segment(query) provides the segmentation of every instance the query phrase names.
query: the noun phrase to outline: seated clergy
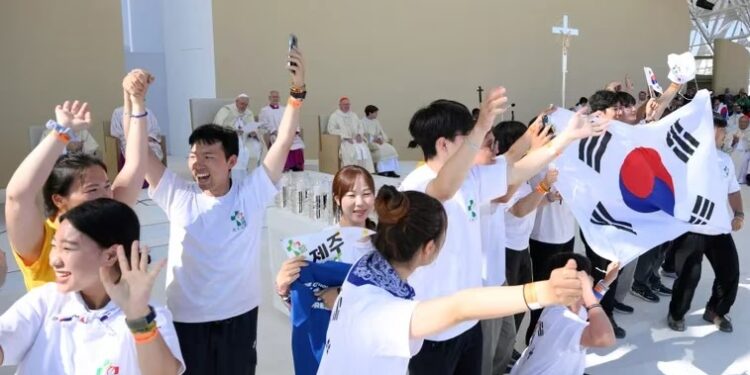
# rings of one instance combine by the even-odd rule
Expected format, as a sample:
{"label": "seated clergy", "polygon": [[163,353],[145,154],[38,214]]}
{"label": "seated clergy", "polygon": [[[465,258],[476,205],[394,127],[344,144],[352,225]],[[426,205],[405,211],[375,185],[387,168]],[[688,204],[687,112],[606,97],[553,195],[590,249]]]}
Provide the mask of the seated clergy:
{"label": "seated clergy", "polygon": [[234,103],[226,105],[219,109],[214,119],[215,124],[232,129],[236,131],[240,140],[239,145],[240,150],[235,167],[232,169],[237,171],[251,170],[258,166],[261,160],[262,146],[258,132],[258,124],[252,111],[248,108],[249,104],[249,97],[245,94],[240,94],[236,98]]}
{"label": "seated clergy", "polygon": [[396,173],[399,169],[398,154],[394,147],[390,144],[387,136],[377,118],[379,111],[378,107],[371,105],[365,106],[365,116],[361,119],[373,160],[376,165],[377,174],[388,177],[401,177]]}
{"label": "seated clergy", "polygon": [[341,166],[356,165],[363,167],[370,173],[374,173],[374,167],[372,158],[368,144],[368,140],[363,126],[360,120],[354,112],[350,111],[350,100],[346,97],[342,97],[339,101],[339,108],[330,115],[327,127],[328,134],[339,135],[341,138],[340,155],[342,162]]}
{"label": "seated clergy", "polygon": [[[269,104],[261,109],[259,116],[260,127],[268,133],[267,146],[270,148],[276,138],[279,126],[285,110],[285,106],[279,104],[280,98],[278,91],[273,90],[269,94]],[[304,143],[301,137],[299,127],[298,127],[284,167],[284,171],[304,171]]]}
{"label": "seated clergy", "polygon": [[[126,142],[125,130],[123,126],[123,107],[121,106],[113,110],[110,126],[110,134],[114,137],[118,139],[118,145],[120,149],[120,156],[118,159],[118,170],[121,169],[124,164],[124,158]],[[161,146],[161,130],[158,124],[157,119],[153,112],[150,109],[146,108],[146,119],[148,130],[149,139],[148,140],[150,149],[159,160],[163,159],[163,154]]]}

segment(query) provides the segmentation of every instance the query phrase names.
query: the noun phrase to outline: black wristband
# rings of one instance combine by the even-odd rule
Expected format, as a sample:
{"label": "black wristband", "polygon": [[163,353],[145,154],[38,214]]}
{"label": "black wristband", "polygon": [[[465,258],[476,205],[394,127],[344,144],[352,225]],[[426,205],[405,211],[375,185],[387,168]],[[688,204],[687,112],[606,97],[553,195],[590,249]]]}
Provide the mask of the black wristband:
{"label": "black wristband", "polygon": [[290,91],[290,96],[293,98],[300,100],[304,100],[306,97],[307,91],[298,92]]}

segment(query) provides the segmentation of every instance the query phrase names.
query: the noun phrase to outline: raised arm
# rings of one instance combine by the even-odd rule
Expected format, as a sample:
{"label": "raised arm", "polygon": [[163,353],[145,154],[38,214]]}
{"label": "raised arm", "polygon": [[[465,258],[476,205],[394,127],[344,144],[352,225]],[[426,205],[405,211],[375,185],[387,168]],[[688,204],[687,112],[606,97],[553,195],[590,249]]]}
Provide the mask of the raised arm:
{"label": "raised arm", "polygon": [[482,103],[479,117],[472,131],[465,137],[464,141],[457,151],[447,160],[438,173],[437,177],[428,184],[425,193],[443,202],[450,199],[462,185],[474,163],[474,159],[486,135],[491,129],[497,115],[506,111],[503,107],[507,100],[505,87],[498,87],[491,91],[486,101]]}
{"label": "raised arm", "polygon": [[[101,267],[99,272],[101,280],[109,297],[122,309],[135,340],[139,366],[142,374],[146,375],[177,374],[180,369],[181,365],[171,351],[156,325],[150,325],[144,321],[151,311],[148,305],[153,285],[165,263],[162,259],[154,268],[148,269],[148,248],[140,247],[138,241],[134,241],[132,247],[129,261],[126,256],[123,247],[118,245],[117,250],[117,260],[114,264]],[[171,325],[171,320],[166,322]]]}
{"label": "raised arm", "polygon": [[282,118],[279,127],[276,140],[270,148],[263,161],[263,165],[270,179],[275,183],[280,180],[287,157],[296,133],[299,122],[300,109],[304,98],[303,92],[306,93],[305,80],[305,69],[303,55],[297,50],[291,50],[289,57],[289,69],[292,74],[292,83],[291,94],[297,96],[302,96],[302,98],[295,98],[290,96]]}
{"label": "raised arm", "polygon": [[[614,345],[615,339],[613,328],[608,317],[599,303],[599,299],[594,294],[591,279],[588,275],[584,273],[580,277],[582,285],[583,308],[587,308],[589,325],[583,330],[579,345],[586,347],[608,347]],[[617,274],[617,266],[614,266],[614,278]],[[614,280],[609,280],[608,285]],[[611,263],[609,269],[613,268]],[[612,273],[613,272],[608,272],[608,276]]]}
{"label": "raised arm", "polygon": [[148,133],[147,114],[145,104],[145,97],[149,84],[153,82],[153,76],[142,70],[137,69],[132,71],[123,79],[124,101],[124,109],[131,107],[130,111],[122,116],[127,120],[124,124],[126,137],[125,158],[125,164],[116,177],[112,186],[114,198],[131,206],[135,205],[141,190],[146,172],[148,160]]}
{"label": "raised arm", "polygon": [[543,307],[555,304],[571,305],[581,297],[581,281],[576,270],[576,264],[574,260],[570,260],[565,267],[554,270],[549,280],[536,282],[520,286],[511,286],[476,288],[464,290],[449,296],[419,302],[414,310],[411,321],[410,334],[411,338],[423,338],[442,331],[461,322],[468,320],[480,320],[508,316],[528,310],[527,303],[531,305],[538,303]]}
{"label": "raised arm", "polygon": [[[23,260],[29,264],[37,260],[41,251],[44,234],[44,217],[41,210],[36,203],[36,197],[40,193],[45,182],[52,171],[57,160],[62,153],[70,137],[57,131],[51,131],[26,157],[13,174],[6,188],[6,199],[5,210],[8,239],[13,249]],[[56,121],[60,126],[59,130],[63,132],[84,129],[88,127],[91,119],[87,103],[67,101],[55,108]]]}
{"label": "raised arm", "polygon": [[537,208],[543,201],[543,199],[549,191],[551,186],[557,181],[558,170],[549,170],[540,184],[535,187],[532,187],[533,191],[516,202],[509,210],[514,216],[521,218],[529,214]]}

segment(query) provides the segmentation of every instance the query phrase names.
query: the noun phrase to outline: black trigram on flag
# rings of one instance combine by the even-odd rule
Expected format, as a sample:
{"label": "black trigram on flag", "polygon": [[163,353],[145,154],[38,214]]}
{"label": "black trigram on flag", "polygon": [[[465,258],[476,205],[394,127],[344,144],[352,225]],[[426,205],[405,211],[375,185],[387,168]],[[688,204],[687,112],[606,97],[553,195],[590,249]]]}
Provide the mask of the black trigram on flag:
{"label": "black trigram on flag", "polygon": [[595,170],[596,172],[600,172],[602,158],[606,150],[608,144],[612,138],[612,134],[606,131],[605,134],[601,136],[596,136],[583,139],[579,142],[579,159]]}
{"label": "black trigram on flag", "polygon": [[690,217],[689,223],[697,225],[706,225],[711,218],[715,207],[715,203],[699,195],[696,199],[692,212],[691,219]]}
{"label": "black trigram on flag", "polygon": [[686,163],[693,154],[700,144],[697,140],[680,125],[679,120],[672,125],[667,133],[666,138],[667,145],[668,145],[679,159]]}
{"label": "black trigram on flag", "polygon": [[608,226],[612,226],[619,230],[625,231],[630,233],[634,235],[637,235],[636,231],[633,229],[632,224],[626,222],[615,220],[604,207],[601,202],[599,202],[593,212],[591,217],[590,222],[597,225]]}

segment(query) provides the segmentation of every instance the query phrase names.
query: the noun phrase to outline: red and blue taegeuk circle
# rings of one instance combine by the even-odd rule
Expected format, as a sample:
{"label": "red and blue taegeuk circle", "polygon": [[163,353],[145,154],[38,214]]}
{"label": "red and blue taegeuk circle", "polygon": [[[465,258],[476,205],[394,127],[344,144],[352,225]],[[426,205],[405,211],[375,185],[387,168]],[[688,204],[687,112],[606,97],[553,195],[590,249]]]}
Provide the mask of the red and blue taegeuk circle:
{"label": "red and blue taegeuk circle", "polygon": [[674,217],[675,196],[672,177],[664,165],[658,152],[650,148],[640,147],[634,149],[625,157],[620,170],[619,186],[624,201],[627,206],[637,212],[644,213],[650,213],[658,211],[663,211]]}

